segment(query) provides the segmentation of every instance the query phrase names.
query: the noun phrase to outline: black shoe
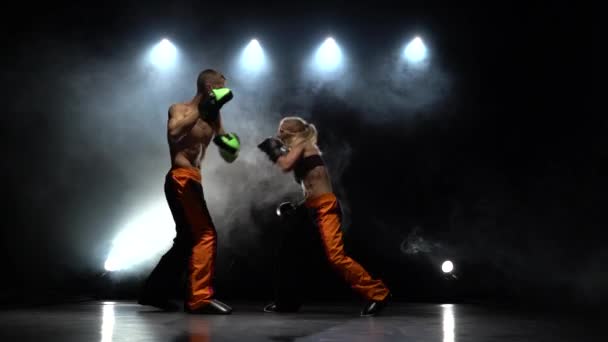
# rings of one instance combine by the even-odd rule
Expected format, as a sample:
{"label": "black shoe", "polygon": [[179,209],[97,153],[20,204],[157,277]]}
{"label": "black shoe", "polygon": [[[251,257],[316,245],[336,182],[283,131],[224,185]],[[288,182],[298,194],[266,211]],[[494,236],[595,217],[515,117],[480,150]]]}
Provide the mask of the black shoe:
{"label": "black shoe", "polygon": [[176,304],[166,299],[152,298],[141,298],[138,300],[138,304],[147,306],[151,306],[162,310],[170,312],[177,311],[179,310],[179,306]]}
{"label": "black shoe", "polygon": [[264,312],[271,313],[294,313],[298,311],[300,307],[299,305],[280,305],[280,306],[275,303],[271,303],[264,307]]}
{"label": "black shoe", "polygon": [[365,305],[361,311],[361,316],[364,317],[374,316],[378,314],[387,304],[391,296],[390,293],[384,300],[380,301],[368,301]]}
{"label": "black shoe", "polygon": [[209,314],[224,315],[228,315],[232,313],[232,308],[224,303],[216,299],[212,299],[209,303],[199,308],[193,310],[189,309],[186,309],[186,312],[193,314]]}

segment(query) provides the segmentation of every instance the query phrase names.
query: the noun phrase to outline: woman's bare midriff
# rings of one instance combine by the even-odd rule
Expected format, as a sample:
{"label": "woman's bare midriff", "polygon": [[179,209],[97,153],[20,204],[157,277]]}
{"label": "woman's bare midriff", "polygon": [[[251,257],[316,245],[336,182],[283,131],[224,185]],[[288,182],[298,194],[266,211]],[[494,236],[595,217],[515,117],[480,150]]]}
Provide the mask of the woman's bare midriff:
{"label": "woman's bare midriff", "polygon": [[332,193],[333,191],[330,178],[327,171],[326,167],[322,166],[317,166],[308,172],[304,178],[302,184],[304,195],[306,199],[311,199],[322,195],[328,193]]}

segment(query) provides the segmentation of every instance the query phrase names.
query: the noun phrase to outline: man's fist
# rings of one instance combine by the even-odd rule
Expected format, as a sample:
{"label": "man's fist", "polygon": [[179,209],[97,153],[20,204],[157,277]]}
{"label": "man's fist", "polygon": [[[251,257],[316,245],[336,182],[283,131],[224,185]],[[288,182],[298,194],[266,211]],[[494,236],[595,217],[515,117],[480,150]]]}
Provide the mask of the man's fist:
{"label": "man's fist", "polygon": [[233,92],[228,88],[220,88],[216,89],[212,89],[209,93],[209,95],[207,99],[199,104],[199,111],[202,119],[206,121],[211,122],[215,121],[219,115],[219,111],[222,107],[225,104],[233,98]]}
{"label": "man's fist", "polygon": [[212,141],[218,146],[220,155],[226,162],[231,163],[237,159],[240,148],[240,139],[236,133],[229,133],[221,135],[216,135]]}

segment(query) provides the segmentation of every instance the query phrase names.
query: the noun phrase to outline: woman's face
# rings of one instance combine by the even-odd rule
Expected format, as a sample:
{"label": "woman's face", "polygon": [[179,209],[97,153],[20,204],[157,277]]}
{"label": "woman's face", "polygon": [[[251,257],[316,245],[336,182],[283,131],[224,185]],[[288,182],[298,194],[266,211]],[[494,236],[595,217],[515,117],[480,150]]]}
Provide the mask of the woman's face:
{"label": "woman's face", "polygon": [[286,131],[283,126],[283,124],[280,124],[277,131],[277,137],[282,140],[284,140],[288,135]]}
{"label": "woman's face", "polygon": [[300,129],[299,123],[289,120],[287,120],[280,123],[277,132],[277,137],[285,143],[287,144],[292,143],[294,139],[298,139],[301,134]]}

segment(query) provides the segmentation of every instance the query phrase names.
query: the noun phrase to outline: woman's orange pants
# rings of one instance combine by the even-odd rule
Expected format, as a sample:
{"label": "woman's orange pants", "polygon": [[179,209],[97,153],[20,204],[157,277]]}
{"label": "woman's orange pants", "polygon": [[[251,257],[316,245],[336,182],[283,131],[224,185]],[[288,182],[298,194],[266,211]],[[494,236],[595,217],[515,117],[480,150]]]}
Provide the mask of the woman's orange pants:
{"label": "woman's orange pants", "polygon": [[389,294],[389,290],[381,280],[372,278],[370,274],[358,263],[350,257],[345,254],[341,226],[341,213],[338,201],[336,197],[333,193],[328,193],[305,201],[305,206],[314,212],[314,221],[319,231],[324,250],[327,258],[333,269],[339,273],[350,285],[352,289],[368,300],[381,301],[385,299]]}

